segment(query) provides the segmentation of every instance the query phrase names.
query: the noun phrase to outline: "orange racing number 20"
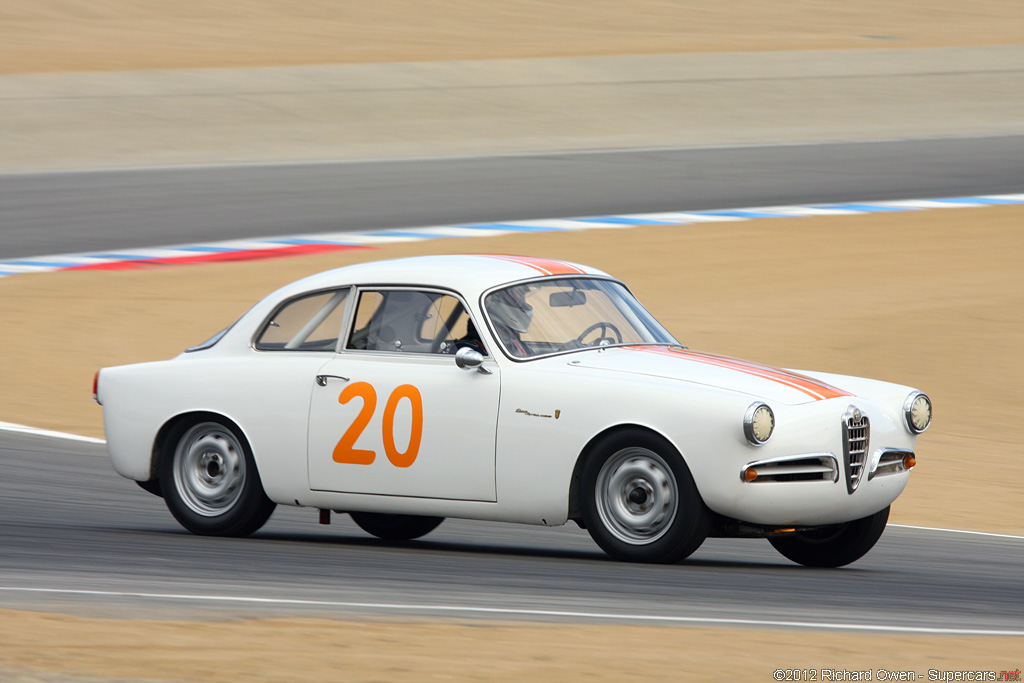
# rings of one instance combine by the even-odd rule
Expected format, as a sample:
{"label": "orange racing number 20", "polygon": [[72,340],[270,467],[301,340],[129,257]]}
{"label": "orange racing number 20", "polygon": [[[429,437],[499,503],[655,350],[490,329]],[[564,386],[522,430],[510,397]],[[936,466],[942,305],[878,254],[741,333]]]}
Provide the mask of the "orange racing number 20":
{"label": "orange racing number 20", "polygon": [[[398,387],[391,393],[386,403],[383,416],[382,434],[385,453],[388,459],[394,466],[402,468],[411,466],[416,460],[422,437],[423,419],[422,399],[419,390],[413,385],[406,384]],[[339,396],[339,403],[345,404],[357,397],[363,399],[363,405],[355,419],[338,442],[333,452],[333,460],[338,463],[368,465],[373,463],[376,457],[376,451],[355,448],[356,442],[371,420],[377,405],[377,394],[373,386],[365,382],[358,382],[345,387]],[[412,414],[412,422],[409,442],[405,452],[398,451],[395,441],[394,428],[395,415],[401,399],[408,399]]]}

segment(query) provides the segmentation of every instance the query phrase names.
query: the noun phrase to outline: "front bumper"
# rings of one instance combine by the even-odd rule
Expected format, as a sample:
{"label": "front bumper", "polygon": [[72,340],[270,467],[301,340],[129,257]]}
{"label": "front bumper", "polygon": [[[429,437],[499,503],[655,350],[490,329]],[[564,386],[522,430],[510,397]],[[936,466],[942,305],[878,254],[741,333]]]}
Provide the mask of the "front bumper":
{"label": "front bumper", "polygon": [[904,490],[914,463],[914,436],[904,429],[897,416],[889,416],[877,406],[859,397],[846,397],[809,406],[780,406],[777,432],[772,440],[760,448],[732,448],[716,457],[716,482],[720,476],[727,483],[702,488],[701,492],[709,509],[725,518],[760,526],[803,527],[845,522],[865,517],[889,506]]}
{"label": "front bumper", "polygon": [[[890,505],[902,492],[909,480],[909,471],[885,472],[861,482],[855,491],[849,493],[841,475],[837,477],[824,466],[819,466],[821,477],[814,479],[791,478],[791,474],[785,472],[786,464],[775,468],[761,467],[757,470],[766,472],[753,481],[744,481],[742,493],[726,506],[710,506],[715,512],[739,521],[760,525],[797,526],[815,526],[849,521],[870,515]],[[829,454],[806,458],[796,457],[796,461],[838,459]],[[798,468],[809,472],[813,467]]]}

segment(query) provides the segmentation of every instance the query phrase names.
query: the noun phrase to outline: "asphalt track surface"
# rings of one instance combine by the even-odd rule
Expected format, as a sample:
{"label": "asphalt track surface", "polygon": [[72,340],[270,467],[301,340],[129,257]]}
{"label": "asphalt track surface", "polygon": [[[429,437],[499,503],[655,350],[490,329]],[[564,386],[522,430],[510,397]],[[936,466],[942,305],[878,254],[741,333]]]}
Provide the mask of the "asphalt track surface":
{"label": "asphalt track surface", "polygon": [[169,245],[241,238],[495,221],[853,201],[871,201],[1021,192],[1024,187],[1024,135],[903,141],[682,149],[610,151],[470,158],[97,171],[0,176],[0,259]]}
{"label": "asphalt track surface", "polygon": [[807,569],[786,561],[762,539],[710,540],[687,561],[673,566],[632,565],[607,559],[585,532],[572,525],[554,528],[449,520],[422,540],[399,544],[381,542],[363,533],[345,516],[334,514],[331,526],[318,525],[316,510],[279,507],[263,530],[244,540],[192,536],[178,526],[160,500],[114,474],[107,460],[104,446],[8,432],[0,438],[0,606],[98,616],[177,618],[298,615],[335,617],[357,615],[655,623],[692,623],[768,625],[816,624],[826,628],[880,626],[895,629],[939,629],[1024,632],[1024,539],[979,536],[890,527],[873,551],[852,566],[836,570]]}
{"label": "asphalt track surface", "polygon": [[[367,536],[340,514],[331,526],[319,526],[315,511],[280,507],[265,528],[248,539],[203,538],[182,531],[158,499],[113,473],[102,445],[0,431],[0,606],[101,616],[204,617],[282,615],[336,616],[359,615],[671,623],[814,625],[823,628],[943,629],[1024,633],[1024,540],[890,527],[872,553],[846,569],[818,570],[799,567],[782,558],[763,540],[709,540],[691,558],[677,566],[646,566],[612,562],[574,525],[546,528],[450,520],[420,541],[390,545]],[[1024,185],[1024,136],[896,143],[606,153],[356,164],[288,165],[0,176],[2,257],[330,230],[596,214],[1019,192]]]}

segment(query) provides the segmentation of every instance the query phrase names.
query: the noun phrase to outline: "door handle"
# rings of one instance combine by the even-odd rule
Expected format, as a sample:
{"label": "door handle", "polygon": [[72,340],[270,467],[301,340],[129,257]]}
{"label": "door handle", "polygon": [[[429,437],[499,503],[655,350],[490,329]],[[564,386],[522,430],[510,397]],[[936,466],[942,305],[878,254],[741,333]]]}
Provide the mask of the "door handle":
{"label": "door handle", "polygon": [[319,374],[315,376],[316,383],[320,386],[326,386],[328,379],[333,378],[342,380],[348,382],[349,378],[344,376],[328,374]]}

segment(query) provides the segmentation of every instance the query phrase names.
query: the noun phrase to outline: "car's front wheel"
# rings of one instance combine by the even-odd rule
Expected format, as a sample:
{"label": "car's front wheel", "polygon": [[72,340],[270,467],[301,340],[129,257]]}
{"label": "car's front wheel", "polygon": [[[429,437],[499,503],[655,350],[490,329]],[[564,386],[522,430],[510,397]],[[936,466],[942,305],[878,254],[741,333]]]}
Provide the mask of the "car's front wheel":
{"label": "car's front wheel", "polygon": [[265,494],[250,448],[244,438],[226,421],[214,417],[180,427],[170,442],[169,451],[164,453],[159,464],[160,487],[169,510],[182,526],[196,534],[224,536],[247,536],[263,526],[276,506]]}
{"label": "car's front wheel", "polygon": [[358,526],[368,533],[382,539],[392,541],[402,541],[415,539],[425,535],[437,528],[445,519],[441,517],[362,512],[350,512],[351,516]]}
{"label": "car's front wheel", "polygon": [[588,456],[581,473],[580,496],[585,525],[594,540],[608,555],[619,560],[653,563],[674,563],[687,557],[703,543],[709,531],[709,514],[683,459],[671,445],[661,437],[642,430],[631,429],[618,432],[603,440]]}
{"label": "car's front wheel", "polygon": [[769,541],[778,552],[794,562],[811,567],[839,567],[856,561],[868,552],[877,542],[885,529],[889,513],[889,507],[870,516],[842,524],[831,525],[809,530],[769,537]]}

